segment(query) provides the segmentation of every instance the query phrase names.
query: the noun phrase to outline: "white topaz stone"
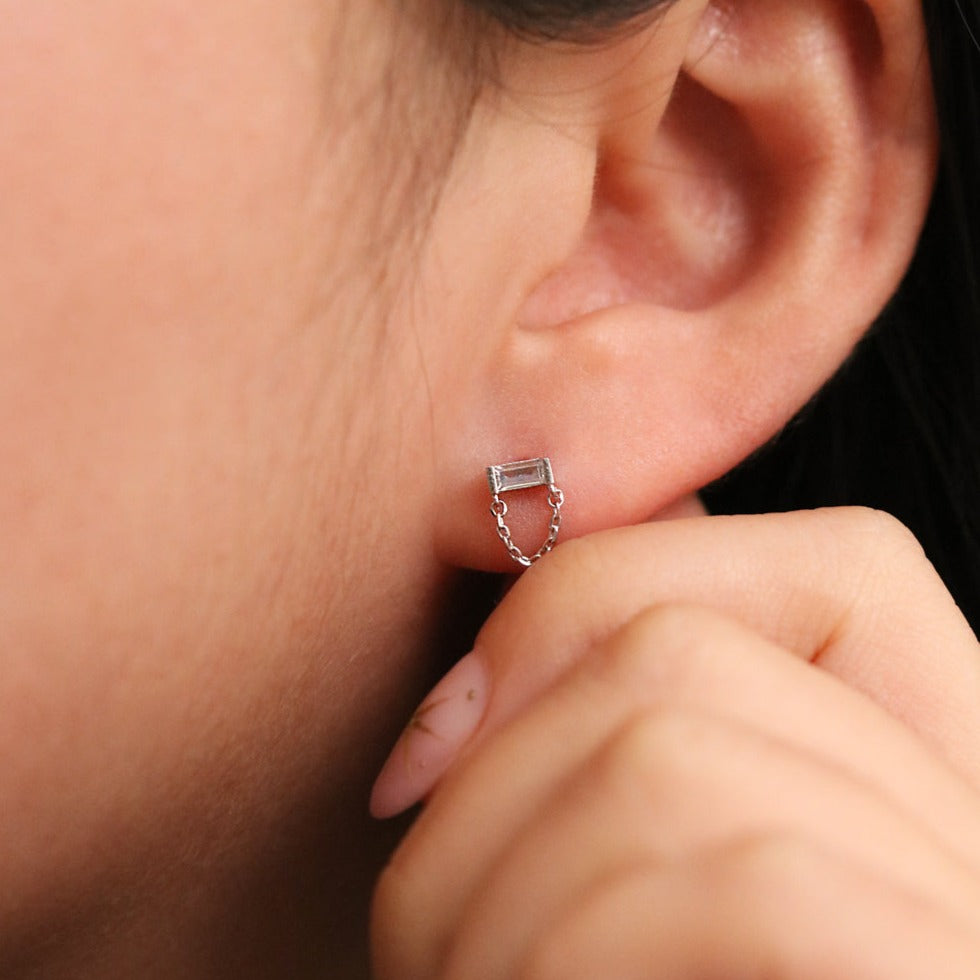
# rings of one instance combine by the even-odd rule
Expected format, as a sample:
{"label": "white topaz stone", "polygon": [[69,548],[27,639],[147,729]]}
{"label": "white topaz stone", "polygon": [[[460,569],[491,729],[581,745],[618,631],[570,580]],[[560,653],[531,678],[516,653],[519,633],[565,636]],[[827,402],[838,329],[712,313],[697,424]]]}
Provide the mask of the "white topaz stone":
{"label": "white topaz stone", "polygon": [[553,480],[550,458],[536,458],[487,467],[487,477],[491,492],[494,494],[552,484]]}

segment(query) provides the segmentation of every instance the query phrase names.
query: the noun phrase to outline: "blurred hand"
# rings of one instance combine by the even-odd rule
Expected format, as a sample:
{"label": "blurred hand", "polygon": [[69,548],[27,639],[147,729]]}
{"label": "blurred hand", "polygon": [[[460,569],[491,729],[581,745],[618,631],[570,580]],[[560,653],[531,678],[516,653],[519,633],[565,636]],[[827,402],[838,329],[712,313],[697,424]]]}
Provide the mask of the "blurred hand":
{"label": "blurred hand", "polygon": [[428,978],[806,978],[971,978],[980,976],[980,656],[976,639],[909,532],[882,514],[852,509],[742,518],[700,518],[608,532],[565,544],[523,576],[481,631],[475,651],[421,707],[379,781],[373,805],[378,814],[394,812],[435,783],[426,806],[377,886],[374,921],[374,959],[381,980]]}

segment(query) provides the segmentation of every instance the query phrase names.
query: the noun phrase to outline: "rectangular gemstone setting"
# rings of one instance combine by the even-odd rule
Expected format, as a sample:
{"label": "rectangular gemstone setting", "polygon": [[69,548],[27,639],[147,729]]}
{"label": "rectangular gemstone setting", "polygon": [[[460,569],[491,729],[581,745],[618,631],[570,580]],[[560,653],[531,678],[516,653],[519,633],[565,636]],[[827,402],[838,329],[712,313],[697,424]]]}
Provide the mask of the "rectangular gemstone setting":
{"label": "rectangular gemstone setting", "polygon": [[550,458],[535,458],[487,467],[487,477],[491,492],[495,494],[553,484],[553,478]]}

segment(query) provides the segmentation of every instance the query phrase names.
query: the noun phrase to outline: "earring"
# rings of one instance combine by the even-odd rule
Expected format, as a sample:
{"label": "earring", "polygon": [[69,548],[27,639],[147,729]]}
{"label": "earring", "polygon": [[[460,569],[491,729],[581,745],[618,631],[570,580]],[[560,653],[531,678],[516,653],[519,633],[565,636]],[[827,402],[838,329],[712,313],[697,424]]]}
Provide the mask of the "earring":
{"label": "earring", "polygon": [[[513,560],[523,567],[529,567],[554,548],[561,524],[561,508],[564,502],[564,494],[554,483],[550,459],[544,457],[490,466],[486,470],[488,482],[493,500],[489,510],[496,521],[497,534]],[[507,504],[500,498],[502,493],[531,488],[547,485],[549,492],[548,501],[552,514],[548,535],[544,543],[534,555],[526,556],[515,543],[505,520],[508,509]]]}

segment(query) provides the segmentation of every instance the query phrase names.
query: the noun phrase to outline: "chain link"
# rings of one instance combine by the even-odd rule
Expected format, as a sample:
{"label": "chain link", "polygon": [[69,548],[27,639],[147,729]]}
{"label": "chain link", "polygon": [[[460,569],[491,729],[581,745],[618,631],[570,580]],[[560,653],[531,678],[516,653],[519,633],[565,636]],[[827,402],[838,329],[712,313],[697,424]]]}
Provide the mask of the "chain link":
{"label": "chain link", "polygon": [[510,530],[505,521],[508,510],[507,504],[495,492],[490,511],[496,522],[496,532],[513,560],[524,568],[529,567],[553,549],[557,541],[562,519],[561,508],[564,502],[564,493],[554,484],[548,484],[549,493],[548,501],[552,514],[548,535],[543,545],[531,556],[525,555],[513,540]]}

